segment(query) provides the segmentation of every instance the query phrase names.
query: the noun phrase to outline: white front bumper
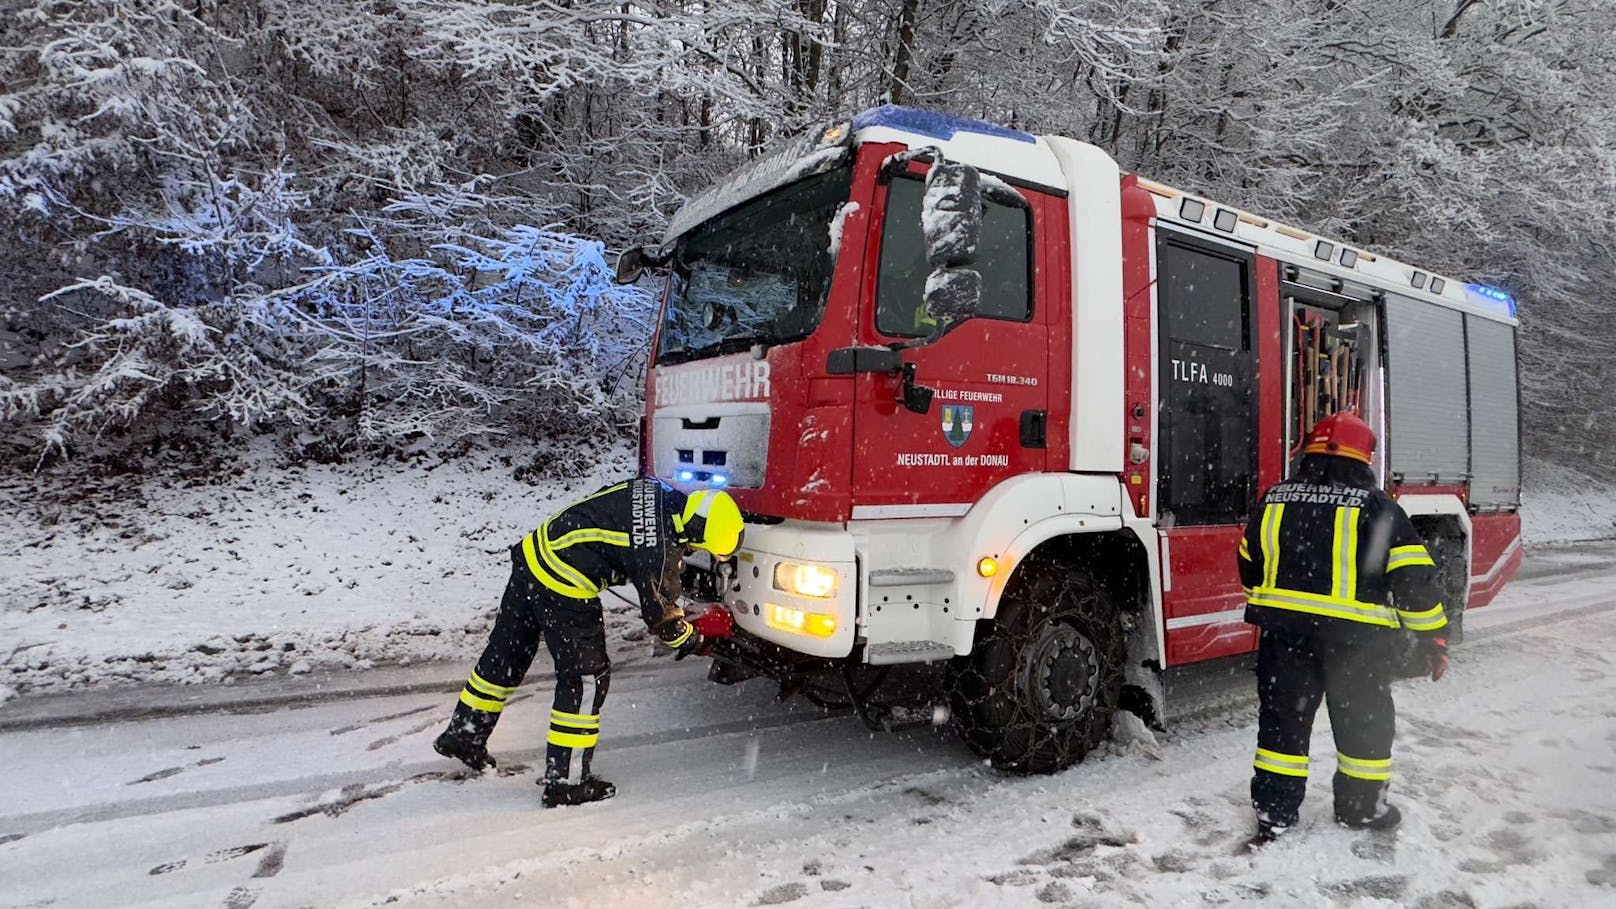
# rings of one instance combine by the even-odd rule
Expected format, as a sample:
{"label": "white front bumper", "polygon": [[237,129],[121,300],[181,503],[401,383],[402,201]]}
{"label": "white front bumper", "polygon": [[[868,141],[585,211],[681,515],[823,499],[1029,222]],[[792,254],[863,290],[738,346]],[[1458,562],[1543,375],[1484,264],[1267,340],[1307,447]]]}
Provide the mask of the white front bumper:
{"label": "white front bumper", "polygon": [[[836,658],[849,656],[856,638],[858,579],[853,537],[839,526],[788,522],[776,525],[747,525],[744,548],[738,555],[736,577],[723,596],[738,626],[754,636],[793,651],[817,657]],[[825,598],[798,596],[774,587],[775,567],[782,562],[809,563],[836,571],[839,579],[834,594]],[[830,637],[817,637],[772,626],[768,623],[771,605],[834,617],[837,626]]]}

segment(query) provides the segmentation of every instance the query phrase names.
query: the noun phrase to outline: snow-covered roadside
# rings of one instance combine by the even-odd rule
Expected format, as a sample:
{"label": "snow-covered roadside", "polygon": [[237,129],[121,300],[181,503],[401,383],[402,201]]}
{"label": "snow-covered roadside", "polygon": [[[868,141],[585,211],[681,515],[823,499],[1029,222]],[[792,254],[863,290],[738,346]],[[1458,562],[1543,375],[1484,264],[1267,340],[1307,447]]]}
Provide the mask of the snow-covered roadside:
{"label": "snow-covered roadside", "polygon": [[[0,703],[22,692],[145,682],[209,682],[256,674],[473,657],[480,645],[504,582],[505,547],[560,504],[632,469],[630,453],[621,449],[609,452],[587,476],[532,485],[514,479],[516,460],[486,455],[443,464],[355,464],[287,469],[270,465],[267,456],[230,482],[172,487],[146,482],[133,494],[108,491],[122,480],[108,477],[100,490],[67,489],[48,478],[0,477],[0,496],[23,504],[0,515]],[[1529,461],[1523,518],[1528,544],[1608,537],[1616,531],[1616,489],[1545,462]],[[604,600],[615,641],[627,645],[644,632],[632,607],[609,596]]]}
{"label": "snow-covered roadside", "polygon": [[[633,469],[629,451],[615,448],[586,476],[531,485],[513,478],[517,460],[481,455],[443,464],[354,464],[286,469],[263,462],[226,483],[189,486],[146,483],[133,495],[97,491],[67,490],[47,479],[11,476],[0,481],[0,496],[23,504],[0,515],[0,703],[16,692],[152,681],[207,682],[255,673],[473,657],[505,583],[508,546],[559,505]],[[605,604],[619,639],[636,633],[637,620],[629,606],[608,597]]]}
{"label": "snow-covered roadside", "polygon": [[1616,488],[1572,469],[1528,457],[1524,463],[1522,520],[1524,540],[1530,545],[1543,545],[1616,537]]}

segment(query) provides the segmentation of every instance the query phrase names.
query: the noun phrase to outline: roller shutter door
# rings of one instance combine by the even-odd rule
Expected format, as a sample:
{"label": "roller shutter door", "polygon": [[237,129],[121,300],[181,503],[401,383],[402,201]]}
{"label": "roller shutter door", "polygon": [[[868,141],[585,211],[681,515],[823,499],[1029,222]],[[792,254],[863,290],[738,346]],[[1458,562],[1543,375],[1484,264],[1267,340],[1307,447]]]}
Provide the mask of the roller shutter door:
{"label": "roller shutter door", "polygon": [[1464,319],[1460,312],[1392,295],[1386,300],[1389,422],[1386,444],[1390,472],[1403,475],[1409,483],[1431,482],[1458,483],[1470,471]]}
{"label": "roller shutter door", "polygon": [[1518,407],[1518,389],[1514,326],[1474,316],[1465,316],[1468,336],[1472,460],[1471,503],[1478,506],[1518,506],[1520,497]]}

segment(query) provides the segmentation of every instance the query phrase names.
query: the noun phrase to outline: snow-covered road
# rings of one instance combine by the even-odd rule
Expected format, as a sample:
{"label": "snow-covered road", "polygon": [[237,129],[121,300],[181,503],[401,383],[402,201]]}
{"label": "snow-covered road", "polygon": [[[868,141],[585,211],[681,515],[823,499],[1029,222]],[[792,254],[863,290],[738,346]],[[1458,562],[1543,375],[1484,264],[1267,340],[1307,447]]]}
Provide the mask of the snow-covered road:
{"label": "snow-covered road", "polygon": [[[452,701],[440,678],[421,681],[431,691],[254,705],[251,685],[234,694],[234,708],[71,726],[28,720],[25,702],[0,718],[0,763],[7,770],[0,814],[0,907],[429,905],[434,906],[1021,906],[1025,905],[1551,907],[1616,905],[1616,576],[1609,543],[1532,554],[1523,575],[1494,606],[1475,612],[1447,680],[1401,682],[1395,794],[1408,820],[1397,836],[1348,833],[1328,824],[1328,773],[1315,775],[1301,835],[1253,858],[1234,853],[1251,826],[1245,795],[1254,737],[1248,679],[1223,668],[1181,676],[1174,728],[1156,743],[1119,746],[1055,777],[1009,778],[982,767],[949,735],[932,731],[871,735],[852,717],[826,716],[799,703],[776,706],[764,682],[723,689],[703,681],[703,666],[667,663],[631,669],[614,681],[597,768],[619,785],[619,798],[599,805],[542,812],[533,783],[549,693],[541,682],[511,709],[492,741],[502,772],[467,780],[428,748]],[[68,717],[87,696],[42,702]],[[1314,751],[1329,755],[1327,720],[1321,715]]]}

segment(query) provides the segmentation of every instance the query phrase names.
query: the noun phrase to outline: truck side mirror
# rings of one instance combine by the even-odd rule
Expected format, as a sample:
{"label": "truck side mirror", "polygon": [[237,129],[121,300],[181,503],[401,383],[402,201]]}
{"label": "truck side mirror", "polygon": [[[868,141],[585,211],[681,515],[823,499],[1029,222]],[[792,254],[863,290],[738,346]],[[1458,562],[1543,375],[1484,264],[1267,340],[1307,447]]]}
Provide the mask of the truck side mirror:
{"label": "truck side mirror", "polygon": [[622,285],[633,284],[642,276],[648,263],[648,259],[643,248],[639,245],[627,249],[620,253],[616,262],[614,279],[617,284]]}
{"label": "truck side mirror", "polygon": [[981,232],[982,216],[982,191],[980,174],[974,167],[939,159],[928,172],[923,200],[922,219],[928,262],[934,268],[958,268],[970,265],[975,260]]}
{"label": "truck side mirror", "polygon": [[943,332],[962,322],[975,317],[979,309],[982,289],[982,278],[978,271],[966,268],[939,267],[932,272],[927,281],[924,292],[924,304],[928,316],[934,320]]}

